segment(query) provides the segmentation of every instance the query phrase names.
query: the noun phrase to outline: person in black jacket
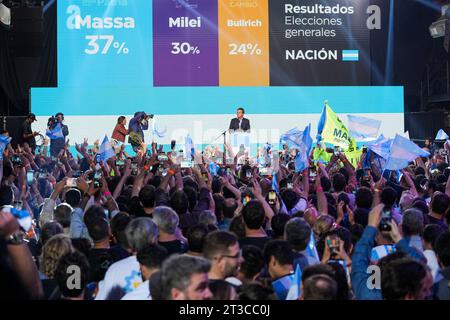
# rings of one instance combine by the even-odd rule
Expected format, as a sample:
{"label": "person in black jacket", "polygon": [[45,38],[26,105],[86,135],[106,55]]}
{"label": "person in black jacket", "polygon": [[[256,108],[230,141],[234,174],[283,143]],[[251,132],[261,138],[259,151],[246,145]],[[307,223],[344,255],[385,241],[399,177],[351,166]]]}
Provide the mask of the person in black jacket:
{"label": "person in black jacket", "polygon": [[68,126],[63,124],[64,118],[63,113],[57,113],[54,117],[50,118],[48,122],[48,131],[54,130],[58,125],[61,127],[62,135],[57,134],[53,136],[47,134],[50,138],[50,152],[52,157],[58,157],[59,153],[65,146],[66,142],[66,138],[69,134]]}
{"label": "person in black jacket", "polygon": [[245,131],[250,131],[251,127],[250,126],[250,122],[248,119],[244,118],[245,112],[246,111],[242,108],[238,108],[237,111],[237,117],[231,120],[229,128],[229,130],[234,130],[234,131],[238,130]]}

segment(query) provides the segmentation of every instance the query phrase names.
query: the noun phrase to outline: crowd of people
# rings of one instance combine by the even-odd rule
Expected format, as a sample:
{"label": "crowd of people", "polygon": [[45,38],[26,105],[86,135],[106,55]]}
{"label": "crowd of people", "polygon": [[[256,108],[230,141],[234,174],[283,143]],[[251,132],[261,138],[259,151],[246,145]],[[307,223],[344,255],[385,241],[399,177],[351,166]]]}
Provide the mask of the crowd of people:
{"label": "crowd of people", "polygon": [[[142,130],[136,129],[134,139],[139,141],[136,156],[125,154],[123,144],[117,144],[114,156],[102,161],[98,142],[90,147],[87,140],[76,146],[76,154],[72,154],[64,136],[50,151],[48,141],[38,150],[27,142],[14,149],[10,144],[5,148],[0,166],[0,278],[1,294],[10,299],[91,300],[287,300],[417,300],[450,298],[450,181],[450,169],[445,153],[432,151],[430,158],[418,158],[399,174],[380,172],[364,152],[357,166],[352,165],[342,152],[336,151],[328,163],[313,160],[311,151],[309,168],[296,173],[294,162],[295,152],[286,147],[281,151],[270,150],[278,160],[277,168],[268,174],[264,167],[274,168],[273,156],[264,165],[247,158],[242,163],[228,145],[226,155],[232,162],[213,160],[196,150],[190,159],[181,158],[174,148],[164,151],[155,143],[147,146],[141,137]],[[126,118],[118,119],[115,139],[125,143]],[[27,140],[37,136],[25,124]],[[137,115],[142,121],[147,115]],[[190,166],[180,165],[187,160]]]}

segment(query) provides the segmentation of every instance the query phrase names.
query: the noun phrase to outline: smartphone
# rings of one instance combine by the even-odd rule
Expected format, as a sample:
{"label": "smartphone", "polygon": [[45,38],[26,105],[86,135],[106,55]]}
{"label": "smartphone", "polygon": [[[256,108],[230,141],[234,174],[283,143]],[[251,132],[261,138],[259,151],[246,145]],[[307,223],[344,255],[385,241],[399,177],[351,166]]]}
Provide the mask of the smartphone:
{"label": "smartphone", "polygon": [[102,182],[101,180],[103,175],[101,170],[97,170],[95,173],[93,178],[94,182],[94,188],[101,188],[102,186]]}
{"label": "smartphone", "polygon": [[95,157],[95,164],[100,164],[101,162],[101,155],[99,154],[98,153]]}
{"label": "smartphone", "polygon": [[259,171],[260,175],[263,176],[269,176],[271,175],[271,171],[270,168],[264,167],[265,168],[261,168]]}
{"label": "smartphone", "polygon": [[232,171],[231,168],[227,167],[229,168],[226,168],[226,175],[228,176],[232,175]]}
{"label": "smartphone", "polygon": [[103,175],[101,170],[97,170],[94,174],[94,175],[93,179],[96,180],[101,180]]}
{"label": "smartphone", "polygon": [[317,171],[316,167],[310,167],[309,170],[309,176],[312,177],[317,177]]}
{"label": "smartphone", "polygon": [[138,163],[134,162],[132,162],[131,165],[131,175],[136,176],[138,173]]}
{"label": "smartphone", "polygon": [[247,170],[246,173],[246,178],[250,179],[251,177],[252,179],[252,174],[251,170]]}
{"label": "smartphone", "polygon": [[335,234],[329,236],[326,241],[328,246],[330,250],[331,256],[335,255],[339,252],[340,242],[340,238],[336,235]]}
{"label": "smartphone", "polygon": [[335,146],[334,149],[334,153],[339,153],[340,151],[340,147],[339,146]]}
{"label": "smartphone", "polygon": [[69,187],[76,187],[77,185],[77,178],[67,178],[66,185]]}
{"label": "smartphone", "polygon": [[157,160],[161,162],[167,162],[168,160],[168,156],[166,155],[160,154],[162,155],[158,155]]}
{"label": "smartphone", "polygon": [[167,175],[168,171],[167,167],[166,169],[163,169],[161,173],[162,176],[165,177]]}
{"label": "smartphone", "polygon": [[191,161],[181,161],[181,163],[180,164],[182,169],[191,168],[193,168],[193,162]]}
{"label": "smartphone", "polygon": [[14,155],[11,157],[11,161],[14,166],[22,167],[22,161],[19,155]]}
{"label": "smartphone", "polygon": [[123,160],[116,160],[115,163],[116,166],[120,167],[125,165],[125,161]]}
{"label": "smartphone", "polygon": [[293,189],[293,183],[292,182],[288,182],[287,184],[287,188],[289,189]]}
{"label": "smartphone", "polygon": [[175,150],[174,149],[176,145],[176,140],[172,140],[171,143],[171,150]]}
{"label": "smartphone", "polygon": [[23,202],[19,200],[15,200],[13,203],[13,207],[17,210],[21,211],[23,208]]}
{"label": "smartphone", "polygon": [[27,171],[26,175],[27,185],[30,186],[34,183],[34,171],[32,170],[28,170],[30,171]]}
{"label": "smartphone", "polygon": [[270,191],[268,195],[268,201],[269,205],[275,205],[276,197],[276,192],[274,191]]}
{"label": "smartphone", "polygon": [[242,201],[243,201],[243,204],[244,206],[251,201],[251,197],[249,196],[245,196]]}
{"label": "smartphone", "polygon": [[391,231],[391,227],[389,224],[389,223],[392,219],[391,212],[390,210],[383,210],[379,227],[379,230],[382,231],[390,232]]}

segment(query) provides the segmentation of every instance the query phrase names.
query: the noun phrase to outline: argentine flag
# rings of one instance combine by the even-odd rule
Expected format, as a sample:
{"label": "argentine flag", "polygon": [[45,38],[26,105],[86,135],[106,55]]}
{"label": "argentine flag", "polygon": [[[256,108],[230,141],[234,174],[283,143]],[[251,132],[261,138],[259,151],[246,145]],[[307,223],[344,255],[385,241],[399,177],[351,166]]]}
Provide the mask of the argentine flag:
{"label": "argentine flag", "polygon": [[62,128],[60,123],[56,123],[58,124],[51,130],[47,130],[46,135],[52,140],[60,139],[64,139],[64,134],[63,136]]}
{"label": "argentine flag", "polygon": [[343,50],[342,53],[342,61],[359,61],[359,50]]}
{"label": "argentine flag", "polygon": [[384,257],[395,252],[396,250],[395,246],[393,245],[379,245],[381,246],[374,247],[371,252],[371,262],[375,262],[374,263],[378,261]]}
{"label": "argentine flag", "polygon": [[427,157],[431,154],[424,150],[419,147],[413,142],[397,134],[391,146],[389,156],[387,160],[385,170],[394,170],[394,171],[402,169],[408,166],[409,163],[419,157]]}
{"label": "argentine flag", "polygon": [[289,142],[293,148],[299,149],[297,155],[295,159],[295,169],[297,173],[309,167],[309,154],[311,150],[313,141],[310,135],[311,124],[309,124],[304,131],[300,131],[300,130],[296,128],[292,129],[280,137],[281,142]]}
{"label": "argentine flag", "polygon": [[348,128],[351,136],[358,141],[367,141],[375,139],[378,135],[379,130],[381,125],[381,121],[364,117],[348,115],[348,121],[349,125]]}
{"label": "argentine flag", "polygon": [[10,142],[11,142],[12,138],[11,137],[3,136],[4,135],[0,136],[0,160],[3,160],[3,153],[4,151],[7,147]]}
{"label": "argentine flag", "polygon": [[301,294],[301,290],[302,272],[299,265],[297,265],[292,281],[292,284],[290,288],[286,297],[286,300],[297,300],[299,299]]}
{"label": "argentine flag", "polygon": [[449,138],[449,137],[444,130],[440,129],[437,134],[435,140],[448,140]]}
{"label": "argentine flag", "polygon": [[393,139],[388,139],[381,135],[377,140],[372,143],[367,144],[368,149],[370,150],[379,156],[384,159],[388,159],[392,143],[393,143]]}
{"label": "argentine flag", "polygon": [[114,149],[113,149],[107,136],[105,134],[105,137],[99,149],[99,151],[100,157],[103,162],[105,162],[109,159],[115,156],[115,154]]}
{"label": "argentine flag", "polygon": [[189,134],[188,134],[185,139],[185,147],[184,154],[186,158],[187,161],[191,161],[194,154],[194,145],[192,139]]}

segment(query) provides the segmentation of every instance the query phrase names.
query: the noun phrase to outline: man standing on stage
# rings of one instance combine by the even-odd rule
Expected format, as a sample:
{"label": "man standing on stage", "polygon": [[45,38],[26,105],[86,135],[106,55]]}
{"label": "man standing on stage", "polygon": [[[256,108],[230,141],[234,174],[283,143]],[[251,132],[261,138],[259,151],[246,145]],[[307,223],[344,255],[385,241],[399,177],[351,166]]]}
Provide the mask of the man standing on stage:
{"label": "man standing on stage", "polygon": [[136,112],[134,116],[129,123],[129,142],[132,146],[134,151],[137,152],[141,147],[141,145],[144,141],[144,130],[148,130],[149,125],[149,121],[153,118],[153,115],[148,115],[144,112]]}
{"label": "man standing on stage", "polygon": [[30,113],[27,118],[22,125],[22,146],[24,144],[23,143],[27,143],[29,146],[33,154],[35,153],[36,146],[36,142],[35,137],[39,135],[39,132],[33,132],[31,126],[33,122],[37,121],[36,116],[32,113]]}
{"label": "man standing on stage", "polygon": [[50,152],[52,157],[58,157],[59,153],[65,146],[66,142],[66,138],[69,134],[68,126],[63,124],[64,118],[63,113],[57,113],[55,116],[49,119],[48,124],[47,135],[50,139]]}
{"label": "man standing on stage", "polygon": [[248,119],[244,118],[245,110],[241,107],[237,109],[237,117],[231,120],[230,124],[229,129],[235,131],[243,131],[245,132],[250,131],[251,127],[250,126],[250,122]]}

